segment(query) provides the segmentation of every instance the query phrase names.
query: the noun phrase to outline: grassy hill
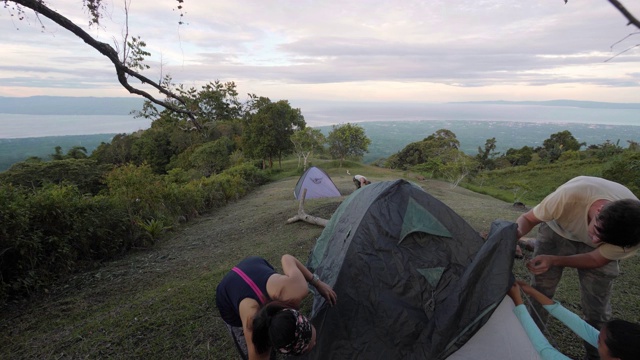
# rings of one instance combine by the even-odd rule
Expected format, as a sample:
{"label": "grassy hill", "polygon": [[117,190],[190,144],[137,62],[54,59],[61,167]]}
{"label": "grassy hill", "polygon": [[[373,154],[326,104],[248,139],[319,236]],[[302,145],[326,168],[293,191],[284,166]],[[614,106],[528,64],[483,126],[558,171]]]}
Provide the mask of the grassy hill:
{"label": "grassy hill", "polygon": [[[302,222],[286,224],[286,220],[297,213],[298,204],[293,197],[293,189],[299,177],[283,175],[280,179],[264,185],[242,199],[215,212],[203,215],[183,228],[176,230],[151,249],[140,249],[115,261],[98,265],[92,270],[71,276],[42,294],[34,294],[31,300],[11,304],[0,311],[0,359],[79,358],[152,359],[236,359],[237,355],[216,308],[214,299],[215,287],[225,273],[241,259],[250,255],[263,256],[277,267],[281,254],[289,253],[305,261],[323,228]],[[361,173],[374,182],[402,178],[415,182],[460,214],[478,231],[487,231],[494,219],[515,220],[522,211],[505,202],[439,181],[420,180],[412,174],[359,165],[350,165],[350,174]],[[622,263],[623,273],[616,282],[613,301],[614,316],[637,321],[640,313],[640,265],[636,258]],[[567,271],[556,298],[575,312],[580,306],[575,271]],[[552,324],[551,329],[555,340],[569,356],[579,356],[582,349],[581,343],[564,328]],[[343,198],[307,200],[305,208],[311,215],[329,218]],[[353,192],[352,176],[347,174],[346,168],[328,168],[324,166],[344,196]],[[515,270],[519,278],[528,278],[522,261],[516,261]],[[309,312],[310,296],[303,307]]]}

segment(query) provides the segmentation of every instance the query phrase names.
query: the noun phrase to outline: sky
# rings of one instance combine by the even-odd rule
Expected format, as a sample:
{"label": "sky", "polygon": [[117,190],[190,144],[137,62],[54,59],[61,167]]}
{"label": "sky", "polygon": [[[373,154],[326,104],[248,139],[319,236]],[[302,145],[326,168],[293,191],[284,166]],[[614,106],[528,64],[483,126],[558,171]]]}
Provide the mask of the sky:
{"label": "sky", "polygon": [[[640,102],[640,46],[640,34],[607,0],[559,0],[537,1],[500,0],[449,0],[405,1],[389,0],[259,0],[207,1],[185,0],[182,18],[176,0],[130,0],[128,34],[142,38],[151,54],[145,61],[151,67],[142,73],[154,80],[170,73],[174,83],[196,88],[215,80],[235,82],[242,101],[250,93],[276,100],[287,99],[294,105],[318,102],[431,103],[496,100],[518,101],[563,99],[614,102]],[[32,96],[36,95],[117,97],[132,96],[118,84],[112,63],[66,30],[28,11],[23,21],[13,9],[0,8],[0,96]],[[76,23],[98,40],[113,45],[121,42],[124,31],[124,1],[105,0],[101,27],[88,27],[88,18],[80,0],[47,0],[49,6]],[[640,17],[640,0],[620,0],[636,17]]]}

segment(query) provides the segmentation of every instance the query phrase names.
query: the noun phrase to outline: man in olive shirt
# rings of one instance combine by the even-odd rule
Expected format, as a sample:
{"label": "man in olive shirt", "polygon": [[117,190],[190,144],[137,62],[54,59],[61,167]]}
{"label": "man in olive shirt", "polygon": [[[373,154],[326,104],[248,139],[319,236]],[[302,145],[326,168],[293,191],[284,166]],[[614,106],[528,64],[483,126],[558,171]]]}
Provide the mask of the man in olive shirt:
{"label": "man in olive shirt", "polygon": [[[530,232],[533,227],[539,224],[537,243],[533,259],[527,263],[527,267],[533,275],[532,285],[548,297],[552,299],[565,267],[577,268],[579,274],[581,294],[581,304],[585,320],[598,329],[611,318],[611,306],[610,302],[612,283],[619,273],[618,260],[635,255],[640,245],[640,201],[631,191],[622,185],[605,179],[594,177],[580,176],[566,182],[549,195],[538,205],[517,219],[519,238]],[[586,344],[588,359],[599,359],[597,349]],[[536,313],[542,317],[538,322],[541,328],[546,320],[546,313],[534,306]]]}

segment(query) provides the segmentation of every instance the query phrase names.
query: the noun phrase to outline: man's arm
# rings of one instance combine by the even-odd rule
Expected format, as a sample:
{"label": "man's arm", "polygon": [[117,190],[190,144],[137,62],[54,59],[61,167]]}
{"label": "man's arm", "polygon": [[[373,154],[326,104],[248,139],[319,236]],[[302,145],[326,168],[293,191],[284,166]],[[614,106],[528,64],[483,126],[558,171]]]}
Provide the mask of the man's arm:
{"label": "man's arm", "polygon": [[607,264],[611,261],[603,256],[598,249],[595,249],[589,253],[567,256],[541,255],[537,256],[527,263],[527,266],[530,272],[536,275],[544,273],[552,266],[565,267],[569,267],[581,269],[590,269],[599,268]]}
{"label": "man's arm", "polygon": [[516,222],[518,226],[517,235],[518,239],[527,234],[537,225],[541,223],[542,221],[536,217],[533,213],[533,208],[527,212],[519,216]]}

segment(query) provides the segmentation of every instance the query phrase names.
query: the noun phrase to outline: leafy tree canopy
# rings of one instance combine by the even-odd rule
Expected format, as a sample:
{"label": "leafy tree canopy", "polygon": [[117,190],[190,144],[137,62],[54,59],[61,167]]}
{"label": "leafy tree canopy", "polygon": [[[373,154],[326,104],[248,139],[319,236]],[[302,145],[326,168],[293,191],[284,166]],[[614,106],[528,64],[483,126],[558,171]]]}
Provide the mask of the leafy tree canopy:
{"label": "leafy tree canopy", "polygon": [[361,158],[368,150],[371,140],[366,136],[365,131],[361,126],[353,124],[347,123],[346,124],[334,125],[332,126],[332,130],[328,135],[327,141],[329,145],[329,152],[334,159],[340,159],[340,165],[348,157]]}

